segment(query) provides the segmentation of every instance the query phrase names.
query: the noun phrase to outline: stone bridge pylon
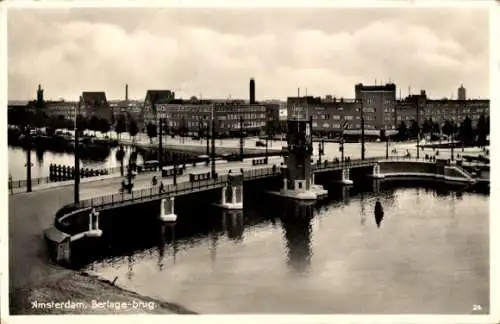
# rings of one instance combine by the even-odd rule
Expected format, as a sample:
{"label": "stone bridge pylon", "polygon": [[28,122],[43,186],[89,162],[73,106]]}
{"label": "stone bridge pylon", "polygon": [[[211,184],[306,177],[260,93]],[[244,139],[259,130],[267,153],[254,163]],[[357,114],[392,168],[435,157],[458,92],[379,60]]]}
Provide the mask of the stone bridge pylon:
{"label": "stone bridge pylon", "polygon": [[317,200],[319,196],[327,195],[328,193],[322,186],[314,184],[314,176],[311,161],[313,153],[312,128],[312,117],[307,106],[293,105],[288,107],[288,118],[287,123],[288,129],[287,134],[288,156],[286,160],[286,166],[282,166],[282,186],[279,192],[271,192],[277,195],[298,200]]}

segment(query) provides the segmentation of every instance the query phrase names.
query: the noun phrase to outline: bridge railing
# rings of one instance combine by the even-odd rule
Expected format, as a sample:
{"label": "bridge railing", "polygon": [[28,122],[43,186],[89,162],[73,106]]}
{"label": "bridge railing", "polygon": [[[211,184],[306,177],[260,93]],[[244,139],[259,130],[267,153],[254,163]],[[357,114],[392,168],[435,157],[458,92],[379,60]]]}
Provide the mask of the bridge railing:
{"label": "bridge railing", "polygon": [[[137,201],[138,202],[164,198],[173,195],[177,195],[189,192],[194,192],[203,189],[210,189],[219,187],[227,183],[229,178],[227,173],[223,175],[219,175],[217,178],[190,182],[180,182],[175,185],[173,184],[165,185],[161,192],[159,186],[155,186],[137,190],[133,190],[130,194],[125,192],[95,197],[80,201],[77,205],[78,209],[90,207],[100,207],[120,205],[129,202]],[[279,174],[279,168],[267,167],[268,168],[263,168],[248,170],[244,170],[243,177],[247,180]]]}

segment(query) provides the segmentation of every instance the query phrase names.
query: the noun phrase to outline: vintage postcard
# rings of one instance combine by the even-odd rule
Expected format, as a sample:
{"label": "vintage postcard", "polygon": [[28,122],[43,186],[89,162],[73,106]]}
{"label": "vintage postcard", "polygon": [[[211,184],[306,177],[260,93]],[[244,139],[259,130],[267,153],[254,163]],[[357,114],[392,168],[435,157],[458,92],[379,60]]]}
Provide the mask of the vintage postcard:
{"label": "vintage postcard", "polygon": [[193,2],[166,3],[93,1],[26,2],[6,1],[1,6],[6,35],[3,56],[6,69],[3,103],[6,107],[5,212],[5,256],[2,279],[2,318],[11,323],[28,314],[32,320],[49,320],[46,315],[71,315],[67,320],[85,320],[84,315],[121,315],[125,317],[101,317],[98,321],[135,320],[128,315],[170,314],[169,320],[204,320],[204,315],[236,315],[211,319],[217,322],[258,321],[253,315],[282,315],[273,321],[293,322],[494,323],[500,319],[494,293],[494,251],[490,197],[494,192],[490,163],[495,150],[490,143],[495,108],[494,85],[499,61],[494,29],[495,4],[487,1],[426,2],[400,3],[393,1],[307,3]]}

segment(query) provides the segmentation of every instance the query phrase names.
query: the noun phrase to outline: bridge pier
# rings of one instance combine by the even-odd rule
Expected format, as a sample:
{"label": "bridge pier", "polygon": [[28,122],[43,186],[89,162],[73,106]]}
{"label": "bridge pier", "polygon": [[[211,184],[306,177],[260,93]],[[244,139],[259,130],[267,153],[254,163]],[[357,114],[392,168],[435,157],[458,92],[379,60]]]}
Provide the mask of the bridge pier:
{"label": "bridge pier", "polygon": [[380,179],[384,178],[384,175],[380,173],[380,165],[381,164],[377,163],[373,166],[372,178],[376,179]]}
{"label": "bridge pier", "polygon": [[342,168],[341,173],[342,171],[340,183],[344,185],[352,185],[354,181],[350,180],[350,169],[348,168]]}
{"label": "bridge pier", "polygon": [[220,206],[225,209],[232,210],[239,210],[243,209],[243,173],[238,173],[236,174],[229,174],[228,181],[227,185],[222,188],[222,196]]}
{"label": "bridge pier", "polygon": [[175,214],[174,207],[174,202],[175,198],[173,197],[169,197],[161,199],[160,214],[160,220],[164,222],[176,222],[177,218],[177,215]]}
{"label": "bridge pier", "polygon": [[89,229],[86,234],[86,236],[91,237],[98,237],[102,236],[102,231],[99,227],[99,212],[95,211],[93,208],[89,214]]}

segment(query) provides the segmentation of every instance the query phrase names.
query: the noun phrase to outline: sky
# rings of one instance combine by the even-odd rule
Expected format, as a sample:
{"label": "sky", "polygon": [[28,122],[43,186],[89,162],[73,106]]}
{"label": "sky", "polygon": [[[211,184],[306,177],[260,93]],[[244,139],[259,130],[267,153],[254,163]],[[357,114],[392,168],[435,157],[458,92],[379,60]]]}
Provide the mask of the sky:
{"label": "sky", "polygon": [[77,100],[82,91],[105,91],[109,100],[124,99],[125,84],[129,84],[129,98],[143,100],[148,89],[172,89],[178,97],[228,98],[249,99],[249,78],[255,78],[257,100],[277,99],[285,100],[287,96],[296,96],[298,87],[305,94],[323,97],[328,94],[338,97],[353,98],[355,83],[378,84],[393,81],[403,96],[425,89],[430,98],[456,97],[458,87],[463,83],[469,98],[489,98],[489,15],[487,9],[447,8],[261,8],[257,9],[247,8],[100,8],[44,9],[10,8],[8,14],[8,100],[26,100],[35,98],[37,85],[42,84],[46,99]]}

